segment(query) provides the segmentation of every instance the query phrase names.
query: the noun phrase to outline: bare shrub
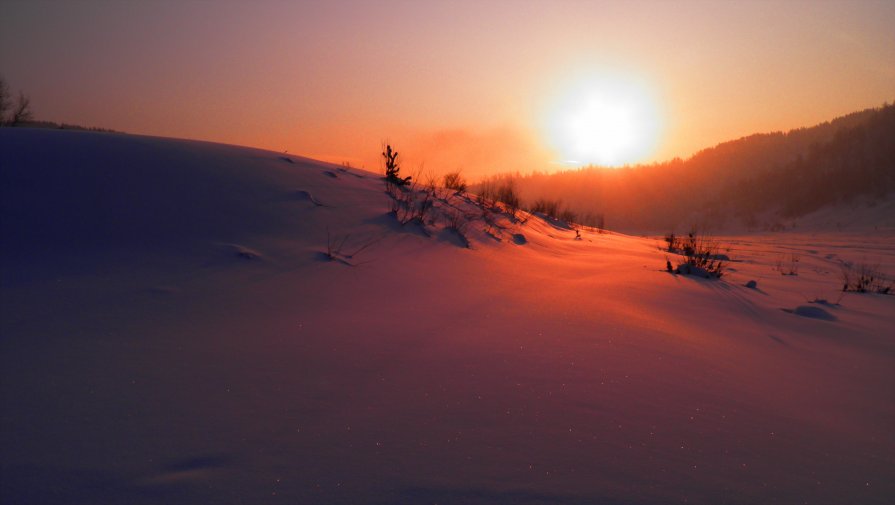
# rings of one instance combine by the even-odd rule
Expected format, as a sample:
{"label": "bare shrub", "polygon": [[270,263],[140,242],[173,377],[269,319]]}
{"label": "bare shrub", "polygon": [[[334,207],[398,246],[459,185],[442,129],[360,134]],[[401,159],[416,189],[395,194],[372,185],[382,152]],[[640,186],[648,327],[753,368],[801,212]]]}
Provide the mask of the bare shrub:
{"label": "bare shrub", "polygon": [[354,266],[350,261],[357,255],[374,244],[375,240],[364,241],[359,244],[355,244],[354,248],[350,249],[346,249],[346,245],[352,235],[349,234],[338,236],[331,235],[327,227],[327,240],[325,257],[331,261],[337,261],[350,266]]}
{"label": "bare shrub", "polygon": [[10,123],[13,127],[33,120],[33,114],[30,103],[30,98],[22,92],[20,92],[15,106],[13,109],[12,117]]}
{"label": "bare shrub", "polygon": [[446,228],[457,232],[463,234],[468,226],[468,220],[464,213],[457,209],[450,209],[443,214],[445,222]]}
{"label": "bare shrub", "polygon": [[788,255],[784,254],[777,258],[774,270],[779,272],[781,275],[792,276],[798,275],[800,255],[796,253],[792,253]]}
{"label": "bare shrub", "polygon": [[437,185],[436,180],[434,176],[428,176],[424,185],[417,191],[418,195],[416,208],[416,212],[413,219],[417,220],[420,224],[424,223],[426,217],[434,207],[434,201],[436,197]]}
{"label": "bare shrub", "polygon": [[402,225],[412,222],[424,225],[427,217],[433,208],[437,189],[434,176],[427,178],[427,182],[423,185],[419,184],[421,169],[414,177],[408,177],[409,185],[404,187],[399,187],[394,196],[394,203],[390,205],[390,210]]}
{"label": "bare shrub", "polygon": [[467,182],[462,176],[460,171],[446,173],[443,178],[443,183],[445,188],[454,191],[459,194],[465,192],[467,189]]}
{"label": "bare shrub", "polygon": [[471,247],[470,242],[466,234],[466,231],[469,224],[469,221],[466,215],[458,209],[452,208],[442,214],[445,221],[445,228],[450,231],[454,232],[458,236],[461,241],[463,246],[467,248]]}
{"label": "bare shrub", "polygon": [[[722,277],[725,267],[726,256],[718,253],[719,247],[716,241],[694,230],[689,233],[687,237],[680,241],[680,248],[673,251],[683,255],[683,260],[677,266],[673,273],[688,275],[695,275],[707,278],[718,278]],[[666,260],[666,269],[670,268],[670,261]]]}
{"label": "bare shrub", "polygon": [[842,292],[846,292],[892,294],[895,282],[880,271],[878,266],[873,266],[866,263],[861,263],[857,265],[846,262],[840,264],[843,284]]}
{"label": "bare shrub", "polygon": [[349,235],[334,237],[331,235],[329,229],[327,229],[327,235],[326,256],[331,260],[338,260],[342,255],[342,250],[345,244],[350,237]]}
{"label": "bare shrub", "polygon": [[[7,125],[12,126],[16,126],[33,121],[34,117],[31,105],[30,98],[21,90],[14,104],[11,99],[12,97],[9,87],[4,78],[0,75],[0,126]],[[7,118],[7,111],[10,112]]]}
{"label": "bare shrub", "polygon": [[664,237],[664,239],[667,244],[666,250],[669,252],[676,253],[681,250],[681,239],[678,235],[677,237],[673,231]]}
{"label": "bare shrub", "polygon": [[520,207],[520,200],[515,188],[515,183],[512,179],[504,180],[497,189],[495,199],[504,204],[507,211],[514,218]]}
{"label": "bare shrub", "polygon": [[395,190],[395,192],[389,192],[389,196],[392,196],[389,200],[389,213],[392,214],[398,219],[398,212],[402,209],[403,201],[400,197],[400,193]]}
{"label": "bare shrub", "polygon": [[483,181],[479,186],[476,192],[476,200],[480,207],[486,209],[492,206],[495,202],[496,192],[493,183],[490,181]]}

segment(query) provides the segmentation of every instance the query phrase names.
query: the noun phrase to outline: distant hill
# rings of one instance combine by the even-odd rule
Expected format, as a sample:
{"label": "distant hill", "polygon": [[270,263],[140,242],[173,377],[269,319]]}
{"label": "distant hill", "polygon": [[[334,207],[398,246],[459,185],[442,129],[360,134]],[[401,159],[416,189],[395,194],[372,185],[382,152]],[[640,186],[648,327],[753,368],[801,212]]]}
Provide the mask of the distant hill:
{"label": "distant hill", "polygon": [[728,214],[732,212],[753,224],[757,216],[769,209],[774,209],[783,217],[797,217],[829,205],[848,202],[864,197],[879,200],[895,190],[895,107],[887,106],[866,117],[862,123],[838,129],[831,140],[814,144],[783,165],[775,168],[765,168],[747,179],[726,186],[719,194],[717,199],[709,205],[709,209],[719,214]]}
{"label": "distant hill", "polygon": [[878,199],[895,190],[895,106],[885,105],[850,114],[809,128],[752,135],[704,149],[686,160],[676,159],[667,162],[616,169],[593,167],[550,174],[538,173],[515,178],[518,191],[525,203],[540,199],[562,200],[565,207],[580,215],[604,215],[609,228],[636,231],[681,228],[697,225],[712,227],[739,226],[758,228],[775,227],[780,219],[796,217],[828,205],[845,202],[864,196]]}

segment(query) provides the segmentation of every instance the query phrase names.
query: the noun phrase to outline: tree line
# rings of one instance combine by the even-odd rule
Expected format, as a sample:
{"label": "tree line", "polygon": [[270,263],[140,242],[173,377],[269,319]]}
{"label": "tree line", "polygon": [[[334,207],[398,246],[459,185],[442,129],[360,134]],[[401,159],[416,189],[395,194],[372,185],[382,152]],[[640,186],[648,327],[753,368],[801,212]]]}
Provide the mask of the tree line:
{"label": "tree line", "polygon": [[895,106],[886,104],[879,108],[868,109],[808,128],[753,135],[705,149],[684,160],[677,158],[666,162],[617,168],[589,167],[558,172],[492,176],[476,186],[487,186],[511,177],[517,194],[525,206],[541,200],[554,202],[577,215],[605,216],[615,229],[633,232],[654,232],[696,225],[712,228],[737,223],[758,228],[773,226],[778,218],[794,218],[828,205],[852,201],[860,197],[879,199],[895,191],[895,111]]}

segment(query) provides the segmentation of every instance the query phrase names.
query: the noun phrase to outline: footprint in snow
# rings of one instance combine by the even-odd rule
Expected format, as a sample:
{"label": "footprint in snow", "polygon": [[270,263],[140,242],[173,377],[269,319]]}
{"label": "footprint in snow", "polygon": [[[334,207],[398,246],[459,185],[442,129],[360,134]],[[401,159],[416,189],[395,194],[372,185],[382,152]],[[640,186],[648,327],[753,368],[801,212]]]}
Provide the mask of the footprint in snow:
{"label": "footprint in snow", "polygon": [[514,243],[518,245],[523,245],[527,243],[527,239],[526,238],[523,234],[519,233],[515,234],[513,234],[512,238]]}

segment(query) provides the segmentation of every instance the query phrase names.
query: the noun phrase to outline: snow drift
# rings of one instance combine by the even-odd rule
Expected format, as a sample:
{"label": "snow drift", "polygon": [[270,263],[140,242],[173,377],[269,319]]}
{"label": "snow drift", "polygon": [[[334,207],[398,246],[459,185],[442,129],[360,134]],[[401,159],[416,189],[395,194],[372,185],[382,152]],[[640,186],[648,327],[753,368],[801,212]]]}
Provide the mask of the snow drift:
{"label": "snow drift", "polygon": [[[272,152],[198,142],[86,132],[0,129],[0,190],[2,194],[2,339],[0,343],[0,501],[7,503],[889,503],[895,495],[895,349],[892,332],[895,296],[839,293],[838,265],[842,261],[871,261],[883,271],[895,272],[893,236],[828,234],[727,237],[730,266],[721,281],[669,275],[659,240],[572,230],[532,217],[525,222],[494,214],[488,228],[473,203],[456,196],[437,201],[436,209],[462,211],[469,221],[462,241],[440,220],[402,226],[393,218],[380,176]],[[779,257],[799,253],[799,274],[783,276],[773,268]]]}

